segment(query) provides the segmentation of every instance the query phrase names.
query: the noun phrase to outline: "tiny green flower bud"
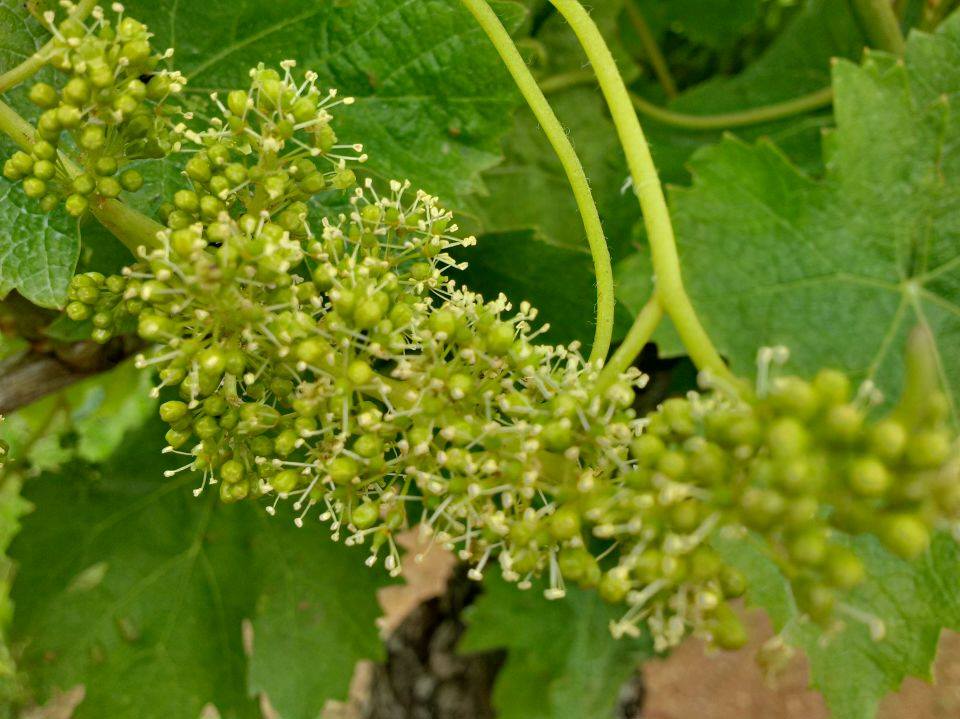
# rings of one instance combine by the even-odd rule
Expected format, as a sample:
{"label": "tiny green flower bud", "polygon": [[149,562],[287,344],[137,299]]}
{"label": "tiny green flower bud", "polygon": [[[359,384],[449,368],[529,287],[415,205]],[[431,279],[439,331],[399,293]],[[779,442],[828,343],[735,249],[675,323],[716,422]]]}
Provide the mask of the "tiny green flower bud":
{"label": "tiny green flower bud", "polygon": [[356,477],[359,469],[356,460],[346,456],[341,456],[333,460],[328,467],[328,472],[332,480],[335,484],[342,485],[347,484]]}
{"label": "tiny green flower bud", "polygon": [[179,401],[169,401],[160,405],[159,411],[161,419],[165,422],[172,424],[186,416],[188,409],[186,403]]}
{"label": "tiny green flower bud", "polygon": [[46,109],[54,107],[58,103],[57,91],[50,85],[46,83],[40,82],[33,85],[30,89],[28,94],[29,100],[42,109]]}
{"label": "tiny green flower bud", "polygon": [[123,189],[129,192],[136,192],[143,186],[144,182],[142,175],[136,169],[129,169],[121,173],[119,181]]}

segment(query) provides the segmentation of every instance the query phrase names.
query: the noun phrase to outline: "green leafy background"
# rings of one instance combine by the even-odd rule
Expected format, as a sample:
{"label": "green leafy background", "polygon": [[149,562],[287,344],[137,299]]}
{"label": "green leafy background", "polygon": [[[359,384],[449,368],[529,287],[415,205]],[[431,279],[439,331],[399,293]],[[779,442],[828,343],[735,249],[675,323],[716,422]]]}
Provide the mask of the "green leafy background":
{"label": "green leafy background", "polygon": [[[637,0],[677,76],[682,92],[669,100],[655,80],[619,0],[607,0],[591,8],[633,90],[650,100],[690,114],[730,112],[784,100],[834,84],[837,107],[726,133],[685,131],[644,120],[658,167],[668,182],[687,284],[708,329],[738,372],[750,375],[758,346],[783,343],[793,351],[792,369],[804,374],[829,364],[875,380],[893,397],[899,387],[902,337],[916,321],[929,323],[937,338],[944,380],[960,400],[960,319],[957,94],[960,90],[960,17],[933,34],[913,34],[904,64],[877,52],[863,58],[864,35],[844,0]],[[0,568],[0,626],[11,612],[5,593],[16,563],[10,647],[35,701],[81,684],[86,691],[75,717],[196,717],[210,704],[224,717],[260,717],[258,697],[265,694],[283,719],[316,719],[328,699],[344,698],[357,660],[383,657],[374,592],[388,580],[314,525],[298,532],[286,516],[270,519],[256,506],[226,507],[191,494],[195,477],[162,478],[161,431],[146,393],[152,378],[126,365],[9,417],[0,430],[30,469],[0,486],[0,549],[24,525]],[[465,282],[489,296],[500,292],[538,305],[552,341],[588,343],[593,331],[593,276],[583,231],[562,170],[491,47],[468,13],[452,0],[213,0],[202,2],[129,0],[126,11],[148,23],[188,77],[191,102],[244,83],[250,66],[292,58],[358,102],[338,110],[341,138],[365,143],[373,177],[406,177],[449,202],[481,244],[466,254]],[[877,643],[855,622],[828,643],[817,629],[799,620],[785,581],[748,538],[724,538],[719,546],[754,579],[750,600],[766,609],[786,638],[809,653],[812,678],[839,719],[869,719],[881,697],[909,675],[928,677],[941,628],[960,626],[956,545],[943,536],[917,565],[894,559],[869,540],[853,543],[870,567],[871,580],[849,598],[851,605],[885,619],[887,640]],[[501,717],[610,717],[619,687],[652,652],[646,639],[614,642],[605,628],[612,616],[594,594],[572,590],[565,601],[550,603],[491,578],[469,613],[461,651],[507,650],[493,698]],[[618,270],[618,336],[650,293],[650,272],[640,214],[608,113],[594,86],[581,82],[550,96],[586,167]],[[15,290],[42,307],[60,307],[75,267],[112,271],[127,261],[122,248],[95,225],[43,214],[0,179],[0,297]],[[567,28],[544,0],[493,2],[540,78],[579,72],[586,62]],[[20,61],[47,38],[19,0],[0,0],[0,73]],[[175,160],[142,164],[148,183],[131,201],[150,212],[182,182]],[[60,322],[47,334],[65,343],[84,336],[86,327]],[[679,356],[683,351],[667,326],[656,338],[661,355]],[[920,22],[923,3],[907,2],[907,19]],[[31,112],[20,89],[7,98],[15,108]],[[343,200],[328,195],[315,209],[319,215]],[[0,650],[0,670],[10,673],[10,658]]]}

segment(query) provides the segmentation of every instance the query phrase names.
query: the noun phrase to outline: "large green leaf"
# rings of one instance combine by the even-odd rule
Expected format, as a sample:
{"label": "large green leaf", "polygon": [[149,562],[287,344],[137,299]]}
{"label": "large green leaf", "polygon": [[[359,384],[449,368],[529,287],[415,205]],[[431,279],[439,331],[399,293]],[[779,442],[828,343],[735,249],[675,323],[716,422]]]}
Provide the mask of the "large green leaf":
{"label": "large green leaf", "polygon": [[[197,478],[164,479],[161,472],[171,464],[160,459],[161,427],[154,422],[124,444],[123,451],[103,467],[73,466],[63,474],[46,474],[29,484],[26,495],[39,510],[27,517],[10,553],[20,566],[13,593],[17,606],[13,629],[14,640],[24,646],[22,661],[42,700],[56,687],[86,686],[86,697],[74,715],[76,719],[197,717],[208,702],[216,706],[223,717],[258,716],[251,697],[254,690],[276,696],[286,719],[313,718],[326,699],[345,697],[354,659],[377,654],[374,589],[384,576],[366,569],[356,553],[332,544],[315,524],[297,533],[287,528],[286,518],[267,522],[253,505],[222,506],[211,491],[197,500],[190,491]],[[247,617],[254,621],[253,684],[249,684],[240,623]],[[344,617],[330,608],[352,606],[352,623],[344,630]],[[290,697],[291,686],[308,687],[310,692]],[[341,581],[348,571],[356,572],[352,582]]]}
{"label": "large green leaf", "polygon": [[[694,186],[672,192],[672,206],[687,285],[706,327],[738,373],[750,375],[758,346],[781,344],[791,349],[793,369],[808,374],[823,366],[839,366],[859,378],[874,378],[890,396],[896,396],[901,381],[903,337],[915,323],[928,325],[936,339],[943,381],[955,403],[960,394],[960,366],[953,360],[960,351],[960,314],[957,273],[960,259],[960,125],[950,110],[960,88],[960,16],[955,16],[937,35],[912,34],[904,63],[882,54],[870,54],[861,67],[841,60],[834,67],[837,129],[825,144],[828,172],[821,181],[802,173],[770,142],[748,145],[732,138],[698,153],[693,161]],[[646,260],[638,258],[620,270],[623,299],[636,303],[650,281]],[[675,353],[681,349],[667,340],[667,349]]]}
{"label": "large green leaf", "polygon": [[[830,71],[832,58],[858,59],[864,45],[864,37],[848,3],[834,0],[805,0],[803,7],[763,53],[740,73],[732,77],[718,75],[684,92],[668,105],[670,109],[692,115],[707,115],[737,112],[785,101],[822,89],[830,84]],[[819,171],[822,167],[819,149],[822,129],[831,123],[829,112],[817,112],[735,129],[734,133],[743,139],[770,138],[789,153],[792,159],[806,170]],[[669,182],[687,181],[689,175],[686,165],[692,153],[704,145],[721,139],[722,131],[693,131],[666,126],[648,118],[641,118],[648,133],[660,173]],[[657,91],[650,84],[647,94],[657,102]]]}
{"label": "large green leaf", "polygon": [[[724,540],[717,544],[727,561],[743,570],[750,580],[748,600],[767,610],[776,628],[788,643],[803,649],[809,659],[813,684],[821,692],[836,719],[873,719],[880,701],[886,694],[897,690],[905,676],[917,676],[929,680],[941,630],[960,628],[960,591],[955,583],[960,569],[960,550],[954,538],[938,534],[928,555],[914,563],[905,562],[885,551],[875,539],[864,537],[851,544],[866,564],[868,580],[844,599],[848,617],[845,628],[839,633],[826,634],[813,623],[799,618],[787,583],[757,542],[750,537]],[[870,618],[882,622],[883,636],[871,635]],[[861,620],[851,618],[850,607],[860,614]]]}
{"label": "large green leaf", "polygon": [[497,678],[493,698],[499,719],[608,719],[613,716],[619,689],[635,672],[640,662],[653,656],[650,638],[615,640],[610,633],[609,625],[621,609],[604,604],[595,592],[570,588],[564,600],[548,602],[539,591],[521,591],[491,572],[484,583],[484,593],[468,610],[466,632],[460,643],[460,650],[466,652],[507,649],[507,659]]}
{"label": "large green leaf", "polygon": [[[219,0],[173,4],[134,0],[126,5],[130,13],[148,23],[160,43],[176,48],[175,64],[189,76],[189,89],[202,92],[246,85],[248,69],[260,63],[275,64],[292,57],[302,68],[317,71],[323,83],[357,99],[355,106],[338,108],[338,133],[344,141],[364,143],[370,155],[369,169],[385,178],[406,178],[432,192],[451,198],[481,189],[479,173],[500,160],[499,137],[509,126],[511,113],[520,99],[486,36],[459,3],[442,0],[356,0],[350,3],[303,0]],[[494,4],[509,26],[521,22],[525,12],[518,3],[501,1]]]}
{"label": "large green leaf", "polygon": [[66,293],[79,256],[80,238],[74,223],[61,210],[51,214],[42,214],[34,201],[27,198],[18,187],[0,177],[0,299],[14,289],[34,303],[46,307],[61,307],[66,301]]}
{"label": "large green leaf", "polygon": [[[19,188],[0,176],[0,298],[14,289],[36,304],[48,307],[58,307],[64,304],[68,285],[79,257],[80,239],[75,225],[62,210],[51,214],[41,212],[36,202],[25,197]],[[23,3],[16,0],[0,0],[0,73],[10,69],[31,55],[47,38],[45,31],[28,13]],[[0,157],[5,158],[16,148],[5,138],[0,144]],[[21,108],[24,102],[15,100],[14,104]]]}
{"label": "large green leaf", "polygon": [[349,550],[327,537],[327,527],[314,522],[298,529],[285,511],[279,510],[276,518],[261,517],[253,541],[253,556],[263,585],[253,622],[254,647],[249,670],[250,692],[264,692],[283,719],[317,719],[327,699],[344,697],[357,663],[362,659],[381,659],[383,650],[374,624],[381,611],[374,598],[377,589],[385,583],[385,576],[364,566],[364,549]]}
{"label": "large green leaf", "polygon": [[155,458],[157,442],[151,437],[130,446],[127,452],[104,468],[101,482],[77,466],[65,475],[45,475],[31,484],[26,495],[40,510],[27,517],[11,552],[20,567],[13,594],[18,606],[14,623],[14,640],[26,643],[22,664],[43,695],[54,687],[86,686],[86,696],[75,717],[196,717],[207,702],[214,703],[225,717],[256,716],[245,692],[243,651],[238,623],[249,613],[253,599],[241,509],[221,510],[212,495],[197,501],[188,490],[193,478],[164,481]]}
{"label": "large green leaf", "polygon": [[764,9],[764,0],[678,0],[638,0],[637,5],[657,23],[689,37],[692,41],[717,48],[726,48],[736,43],[742,33],[758,23]]}

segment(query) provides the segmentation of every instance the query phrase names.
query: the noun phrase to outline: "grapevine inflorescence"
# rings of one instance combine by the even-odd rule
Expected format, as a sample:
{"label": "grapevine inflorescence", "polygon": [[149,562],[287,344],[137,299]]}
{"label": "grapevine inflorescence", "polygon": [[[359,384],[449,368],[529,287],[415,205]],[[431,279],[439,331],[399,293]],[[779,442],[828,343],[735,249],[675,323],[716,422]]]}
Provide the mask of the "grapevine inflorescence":
{"label": "grapevine inflorescence", "polygon": [[[456,550],[478,580],[490,563],[524,587],[543,576],[548,598],[562,598],[567,583],[596,588],[605,600],[626,606],[614,633],[635,634],[646,623],[662,649],[695,632],[723,648],[739,648],[747,638],[728,601],[745,593],[746,579],[711,546],[718,534],[759,534],[791,582],[800,607],[819,624],[863,617],[843,603],[843,593],[863,580],[864,566],[843,541],[844,534],[874,532],[895,553],[911,559],[926,550],[932,529],[960,515],[960,463],[949,428],[946,398],[930,387],[923,335],[914,339],[914,381],[893,413],[875,418],[871,385],[855,390],[846,374],[824,369],[810,381],[778,373],[782,350],[761,350],[758,386],[748,391],[705,373],[703,392],[668,400],[649,416],[640,418],[632,407],[647,378],[634,369],[601,381],[602,364],[586,362],[575,346],[541,344],[536,309],[501,296],[488,301],[456,281],[453,250],[471,245],[436,198],[396,180],[380,190],[370,179],[355,187],[363,148],[337,140],[333,111],[348,99],[318,89],[312,72],[298,79],[293,62],[252,69],[250,87],[211,98],[219,114],[197,130],[195,117],[166,104],[183,82],[178,73],[159,69],[144,27],[128,17],[111,24],[97,11],[90,26],[68,19],[57,28],[58,51],[48,61],[70,77],[60,89],[37,83],[29,95],[43,109],[33,150],[10,158],[4,172],[48,210],[65,195],[69,211],[82,215],[89,194],[110,197],[141,182],[116,170],[130,160],[191,149],[184,167],[185,184],[159,212],[165,226],[122,275],[81,274],[73,279],[67,315],[92,322],[94,339],[104,341],[131,326],[154,347],[137,361],[156,370],[168,399],[160,405],[169,451],[183,456],[182,472],[195,472],[227,502],[264,497],[271,513],[281,499],[293,502],[299,526],[319,519],[346,543],[370,547],[369,561],[399,572],[397,533],[417,523],[437,544]],[[330,188],[350,193],[349,211],[315,220],[311,197]],[[75,175],[56,157],[62,130],[70,131],[85,170]]]}
{"label": "grapevine inflorescence", "polygon": [[[39,201],[44,211],[52,211],[64,198],[67,211],[78,217],[87,210],[91,196],[115,198],[125,190],[133,193],[144,184],[139,171],[122,167],[135,159],[162,157],[179,150],[177,110],[169,101],[180,93],[185,81],[181,74],[157,67],[173,51],[157,54],[150,45],[151,36],[144,25],[131,17],[123,17],[123,7],[115,4],[116,20],[110,20],[99,6],[93,9],[93,21],[88,25],[73,17],[54,25],[52,11],[45,15],[55,37],[45,62],[69,78],[58,88],[42,81],[31,86],[28,98],[42,110],[36,126],[37,139],[30,152],[17,151],[4,163],[3,174],[9,180],[22,182],[24,194]],[[65,135],[80,152],[82,167],[78,168],[59,157]]]}

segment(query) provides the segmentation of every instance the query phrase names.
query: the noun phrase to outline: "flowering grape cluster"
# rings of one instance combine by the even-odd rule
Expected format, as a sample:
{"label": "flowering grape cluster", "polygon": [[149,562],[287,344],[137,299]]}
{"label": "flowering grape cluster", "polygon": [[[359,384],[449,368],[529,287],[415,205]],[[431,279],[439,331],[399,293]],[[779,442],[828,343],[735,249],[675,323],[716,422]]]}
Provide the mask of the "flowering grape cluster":
{"label": "flowering grape cluster", "polygon": [[[537,344],[536,311],[524,304],[515,309],[503,296],[488,302],[450,279],[452,247],[470,245],[433,198],[397,182],[382,196],[369,184],[353,194],[351,213],[323,221],[316,236],[303,213],[291,231],[266,214],[252,233],[226,214],[201,229],[181,255],[169,229],[161,246],[124,276],[104,280],[105,294],[138,318],[140,336],[161,346],[140,364],[159,365],[161,382],[181,395],[160,405],[170,451],[184,455],[183,471],[196,471],[228,501],[267,496],[292,499],[301,525],[313,516],[329,524],[335,537],[370,546],[371,563],[382,555],[391,572],[400,569],[395,534],[416,523],[437,542],[473,564],[475,579],[494,561],[508,579],[527,585],[543,574],[551,599],[563,596],[566,582],[596,588],[606,600],[628,605],[614,631],[633,634],[645,620],[663,648],[696,630],[721,647],[737,648],[747,637],[727,602],[745,591],[745,579],[709,545],[716,532],[752,530],[764,536],[794,587],[800,605],[814,620],[830,622],[845,610],[836,597],[863,579],[862,563],[839,540],[839,531],[875,531],[893,551],[910,558],[925,550],[934,523],[960,510],[958,471],[942,394],[927,395],[914,415],[868,421],[868,396],[854,396],[844,374],[823,370],[811,383],[792,376],[769,379],[748,402],[722,389],[668,400],[648,418],[638,418],[631,406],[646,378],[633,371],[602,392],[594,392],[598,373],[574,348]],[[204,240],[212,224],[221,225],[216,244]]]}
{"label": "flowering grape cluster", "polygon": [[777,352],[763,351],[758,387],[748,395],[720,386],[667,401],[648,417],[638,417],[632,406],[647,379],[635,369],[600,383],[601,367],[585,361],[576,347],[541,344],[536,309],[505,298],[485,299],[454,280],[456,250],[472,245],[435,197],[397,181],[380,191],[371,180],[352,190],[348,212],[312,221],[310,197],[329,188],[346,191],[355,184],[355,164],[366,159],[361,146],[337,142],[331,109],[350,100],[318,91],[313,73],[298,82],[288,61],[278,71],[261,66],[252,70],[250,88],[212,97],[221,114],[199,132],[184,125],[175,130],[194,151],[184,167],[188,184],[160,211],[166,227],[123,275],[79,274],[70,287],[69,317],[92,320],[98,342],[132,328],[154,347],[137,361],[158,370],[161,388],[174,396],[160,405],[169,452],[184,457],[180,470],[202,476],[196,494],[215,486],[224,502],[263,498],[270,513],[284,498],[292,501],[299,525],[319,520],[347,544],[369,546],[369,559],[399,573],[397,533],[417,523],[433,542],[458,552],[477,580],[492,563],[522,587],[544,577],[547,598],[561,598],[568,583],[595,588],[605,600],[626,606],[613,632],[634,635],[645,622],[662,649],[695,632],[723,649],[741,647],[747,636],[728,602],[744,593],[747,580],[711,546],[719,532],[761,536],[791,582],[802,610],[821,624],[858,617],[841,595],[862,580],[864,567],[841,540],[845,533],[875,532],[892,551],[909,558],[925,551],[932,529],[960,514],[960,464],[941,393],[914,391],[894,414],[880,419],[869,417],[870,392],[854,393],[847,376],[827,369],[811,380],[769,374]]}
{"label": "flowering grape cluster", "polygon": [[[44,15],[54,37],[44,60],[68,78],[59,89],[43,81],[32,85],[28,98],[42,110],[36,129],[37,137],[30,152],[17,151],[4,163],[3,174],[8,180],[21,182],[25,195],[38,200],[45,211],[51,211],[65,198],[65,209],[76,217],[84,214],[92,197],[116,198],[123,190],[135,192],[144,182],[138,170],[123,167],[135,159],[163,157],[179,148],[179,124],[174,119],[179,110],[167,102],[181,91],[185,79],[177,72],[158,68],[159,63],[173,54],[171,49],[160,55],[152,49],[148,29],[135,19],[123,16],[123,5],[114,3],[115,18],[109,19],[100,7],[95,8],[89,25],[71,17],[55,25],[52,11]],[[65,132],[79,152],[81,169],[63,161],[60,151]]]}

